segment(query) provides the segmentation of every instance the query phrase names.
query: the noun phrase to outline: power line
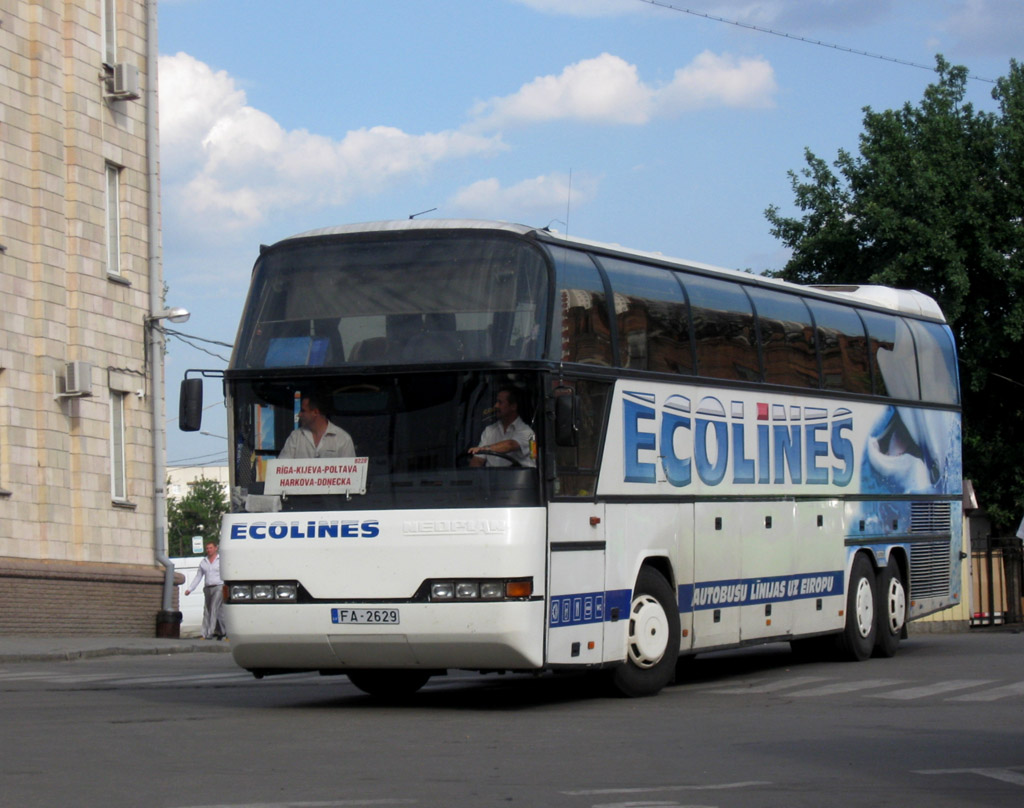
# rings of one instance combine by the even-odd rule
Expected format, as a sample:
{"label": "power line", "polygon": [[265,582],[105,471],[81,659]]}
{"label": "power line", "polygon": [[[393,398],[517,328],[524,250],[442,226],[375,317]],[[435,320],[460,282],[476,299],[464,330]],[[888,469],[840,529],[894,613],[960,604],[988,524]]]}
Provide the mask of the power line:
{"label": "power line", "polygon": [[[661,0],[638,0],[650,5],[754,31],[840,51],[852,54],[881,60],[934,72],[934,65],[926,65],[898,58],[856,49],[849,47],[797,35],[736,20],[732,20],[711,14],[673,5]],[[979,81],[995,84],[997,80],[968,74],[968,78]]]}
{"label": "power line", "polygon": [[193,348],[209,355],[228,364],[229,359],[211,351],[192,341],[193,340],[209,344],[221,346],[229,348],[235,347],[230,344],[218,341],[195,336],[164,327],[160,329],[165,335],[173,337],[183,342]]}
{"label": "power line", "polygon": [[[212,465],[215,463],[222,464],[227,462],[227,455],[223,451],[168,461],[166,465]],[[202,462],[192,462],[194,461],[204,461]]]}
{"label": "power line", "polygon": [[[221,400],[208,405],[202,408],[202,412],[203,412],[219,405],[224,404],[224,399]],[[178,420],[179,416],[175,416],[166,420],[165,423],[171,423]]]}

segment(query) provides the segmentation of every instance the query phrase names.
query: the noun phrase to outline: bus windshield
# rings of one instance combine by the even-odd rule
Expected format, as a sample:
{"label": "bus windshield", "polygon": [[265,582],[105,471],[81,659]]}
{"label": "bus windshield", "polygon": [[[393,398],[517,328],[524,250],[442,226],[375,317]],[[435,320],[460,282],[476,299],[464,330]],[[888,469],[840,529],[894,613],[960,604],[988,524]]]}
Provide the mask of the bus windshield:
{"label": "bus windshield", "polygon": [[355,239],[307,239],[287,241],[267,251],[256,264],[251,293],[232,365],[235,369],[413,364],[426,361],[538,359],[543,339],[539,324],[544,323],[548,282],[545,260],[539,247],[503,234],[468,233],[428,235],[417,233]]}
{"label": "bus windshield", "polygon": [[[482,455],[475,461],[468,449],[479,446],[486,429],[499,422],[498,398],[513,395],[520,427],[529,438],[540,416],[535,373],[435,371],[384,375],[279,377],[234,382],[232,400],[235,458],[233,509],[237,512],[355,510],[363,509],[504,507],[537,506],[540,502],[535,443],[517,456],[498,452]],[[267,485],[278,468],[275,461],[289,454],[283,449],[298,425],[302,401],[312,401],[351,442],[351,456],[365,466],[365,490],[321,493],[273,490]],[[290,465],[307,480],[335,474],[347,464],[333,459],[306,459],[294,454]]]}

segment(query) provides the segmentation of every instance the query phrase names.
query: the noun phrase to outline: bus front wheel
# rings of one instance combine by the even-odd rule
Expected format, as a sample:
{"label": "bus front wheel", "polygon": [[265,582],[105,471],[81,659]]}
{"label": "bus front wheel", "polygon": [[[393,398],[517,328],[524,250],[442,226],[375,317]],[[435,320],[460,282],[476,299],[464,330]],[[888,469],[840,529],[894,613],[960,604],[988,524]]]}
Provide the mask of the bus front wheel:
{"label": "bus front wheel", "polygon": [[389,669],[367,669],[365,670],[350,670],[345,672],[351,683],[364,692],[372,696],[383,699],[398,699],[410,696],[423,687],[430,678],[431,673],[417,670]]}
{"label": "bus front wheel", "polygon": [[878,589],[879,599],[877,635],[874,655],[881,657],[892,657],[896,652],[906,619],[906,594],[898,562],[895,558],[890,558],[886,568],[880,572]]}
{"label": "bus front wheel", "polygon": [[626,662],[611,671],[611,684],[619,694],[629,697],[653,696],[672,681],[679,652],[680,638],[679,610],[671,587],[662,574],[650,567],[644,567],[639,574],[632,597],[629,617]]}
{"label": "bus front wheel", "polygon": [[877,608],[875,575],[871,562],[862,554],[858,554],[854,560],[850,576],[846,607],[846,624],[843,632],[839,637],[839,650],[842,657],[854,661],[862,661],[871,656],[875,646],[878,624],[876,617]]}

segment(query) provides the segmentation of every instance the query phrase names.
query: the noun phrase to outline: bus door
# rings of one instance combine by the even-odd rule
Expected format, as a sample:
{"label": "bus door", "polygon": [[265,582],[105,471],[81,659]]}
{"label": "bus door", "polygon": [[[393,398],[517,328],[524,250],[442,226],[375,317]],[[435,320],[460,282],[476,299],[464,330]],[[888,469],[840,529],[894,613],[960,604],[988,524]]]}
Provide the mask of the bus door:
{"label": "bus door", "polygon": [[793,622],[794,598],[798,592],[799,580],[797,574],[798,557],[795,533],[795,501],[754,501],[744,505],[739,516],[742,549],[740,570],[744,597],[740,612],[740,639],[744,641],[785,635],[791,632]]}
{"label": "bus door", "polygon": [[681,605],[692,610],[694,650],[738,643],[740,636],[740,607],[743,601],[742,563],[741,556],[743,526],[740,507],[734,502],[715,501],[694,503],[694,571],[692,589]]}
{"label": "bus door", "polygon": [[603,660],[603,635],[607,606],[607,597],[605,581],[606,535],[604,503],[553,503],[549,504],[548,527],[549,555],[547,628],[547,662],[551,665],[599,665]]}

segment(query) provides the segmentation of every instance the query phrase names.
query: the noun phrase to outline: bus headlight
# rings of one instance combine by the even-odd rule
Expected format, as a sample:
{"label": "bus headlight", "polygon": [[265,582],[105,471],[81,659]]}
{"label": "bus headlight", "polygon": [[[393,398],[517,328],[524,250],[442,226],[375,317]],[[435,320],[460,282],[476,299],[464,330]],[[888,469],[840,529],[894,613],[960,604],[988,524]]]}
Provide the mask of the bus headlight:
{"label": "bus headlight", "polygon": [[225,585],[225,599],[231,603],[266,603],[270,602],[285,603],[295,603],[299,601],[299,584],[294,581],[267,581],[263,582],[230,583]]}
{"label": "bus headlight", "polygon": [[417,598],[434,602],[445,601],[492,601],[529,599],[533,594],[533,578],[520,579],[473,579],[451,580],[426,580],[418,591]]}
{"label": "bus headlight", "polygon": [[274,594],[276,601],[287,601],[294,602],[297,598],[297,584],[287,583],[285,584],[276,584]]}

